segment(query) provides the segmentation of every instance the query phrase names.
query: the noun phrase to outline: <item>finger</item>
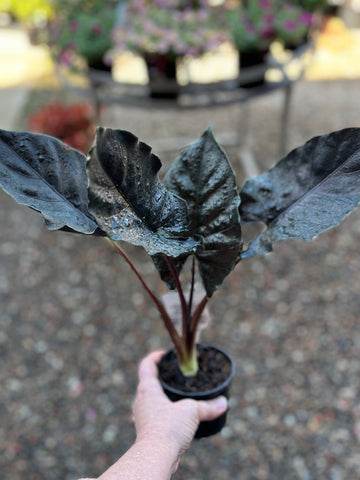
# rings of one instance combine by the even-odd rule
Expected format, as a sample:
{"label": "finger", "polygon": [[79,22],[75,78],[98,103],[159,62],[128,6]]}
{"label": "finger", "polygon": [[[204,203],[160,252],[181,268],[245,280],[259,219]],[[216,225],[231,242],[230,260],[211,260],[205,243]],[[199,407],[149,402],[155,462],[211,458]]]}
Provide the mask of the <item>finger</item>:
{"label": "finger", "polygon": [[214,419],[225,413],[228,407],[227,399],[223,395],[212,400],[202,401],[197,401],[198,411],[198,416],[200,421],[209,421]]}
{"label": "finger", "polygon": [[158,378],[158,370],[157,365],[160,361],[165,352],[160,350],[152,352],[145,357],[140,363],[138,371],[139,379],[140,381],[144,379],[151,378]]}
{"label": "finger", "polygon": [[151,391],[154,393],[163,394],[163,390],[159,381],[158,376],[158,371],[157,364],[160,360],[164,353],[163,351],[158,351],[151,353],[140,362],[138,373],[139,375],[139,381],[137,390],[137,394],[141,396],[147,393],[148,395]]}

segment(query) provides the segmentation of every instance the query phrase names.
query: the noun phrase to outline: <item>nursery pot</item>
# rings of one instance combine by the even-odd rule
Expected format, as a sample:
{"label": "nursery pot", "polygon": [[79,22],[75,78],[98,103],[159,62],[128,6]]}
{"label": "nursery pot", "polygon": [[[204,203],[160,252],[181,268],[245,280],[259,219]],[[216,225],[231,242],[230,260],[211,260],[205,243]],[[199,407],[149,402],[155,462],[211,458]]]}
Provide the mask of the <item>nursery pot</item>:
{"label": "nursery pot", "polygon": [[283,40],[283,46],[285,50],[290,50],[291,52],[295,52],[296,50],[306,46],[306,45],[310,43],[310,29],[308,29],[308,31],[304,34],[302,38],[300,38],[296,41]]}
{"label": "nursery pot", "polygon": [[179,93],[179,85],[176,78],[176,56],[167,54],[149,53],[145,53],[143,56],[147,69],[149,80],[149,93],[152,98],[167,99],[176,99]]}
{"label": "nursery pot", "polygon": [[238,51],[239,59],[240,72],[239,81],[239,87],[244,88],[251,88],[263,86],[265,83],[265,76],[267,67],[266,64],[266,58],[269,52],[269,49],[253,49],[255,50],[243,51]]}
{"label": "nursery pot", "polygon": [[[173,401],[177,401],[186,398],[198,400],[210,400],[222,395],[229,398],[229,388],[235,372],[235,364],[229,355],[222,350],[208,345],[197,345],[199,368],[198,374],[192,378],[185,378],[181,373],[179,369],[176,354],[174,350],[168,351],[162,358],[159,364],[159,377],[162,387],[169,398]],[[194,438],[198,439],[210,436],[220,432],[225,425],[226,421],[227,412],[214,420],[201,422],[195,434]]]}
{"label": "nursery pot", "polygon": [[106,72],[111,73],[112,69],[112,65],[110,64],[106,64],[100,59],[98,60],[92,61],[88,61],[88,68],[94,71]]}

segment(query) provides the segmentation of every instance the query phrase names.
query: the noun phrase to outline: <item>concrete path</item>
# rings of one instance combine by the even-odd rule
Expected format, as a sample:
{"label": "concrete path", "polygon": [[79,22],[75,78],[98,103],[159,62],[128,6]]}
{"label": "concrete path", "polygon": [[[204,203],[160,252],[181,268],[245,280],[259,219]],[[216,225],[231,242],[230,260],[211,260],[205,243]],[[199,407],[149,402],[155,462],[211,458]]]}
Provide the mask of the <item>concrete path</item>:
{"label": "concrete path", "polygon": [[48,50],[42,46],[35,46],[31,44],[25,31],[19,27],[0,28],[0,128],[5,129],[12,129],[16,128],[16,121],[27,98],[28,90],[38,83],[47,78],[53,74],[53,65],[50,58]]}
{"label": "concrete path", "polygon": [[16,87],[12,88],[0,89],[0,128],[6,130],[11,130],[16,129],[16,124],[17,120],[21,114],[22,107],[26,101],[28,94],[28,89],[25,87]]}

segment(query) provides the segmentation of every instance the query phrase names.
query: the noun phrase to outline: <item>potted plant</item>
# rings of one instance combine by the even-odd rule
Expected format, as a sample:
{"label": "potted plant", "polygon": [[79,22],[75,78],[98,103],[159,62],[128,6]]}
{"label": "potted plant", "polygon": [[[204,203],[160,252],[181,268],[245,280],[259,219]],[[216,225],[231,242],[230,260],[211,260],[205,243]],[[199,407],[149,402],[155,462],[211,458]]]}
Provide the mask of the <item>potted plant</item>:
{"label": "potted plant", "polygon": [[301,7],[290,2],[283,2],[282,6],[278,10],[274,23],[274,29],[276,38],[284,44],[284,48],[292,50],[307,42],[310,29],[313,24],[313,14],[309,11],[305,10]]}
{"label": "potted plant", "polygon": [[[175,347],[162,359],[159,375],[170,369],[169,377],[164,380],[166,390],[170,381],[179,380],[180,386],[169,385],[170,394],[193,395],[198,378],[206,379],[208,386],[202,398],[216,394],[217,388],[226,389],[233,374],[231,362],[221,371],[221,362],[227,360],[227,355],[216,349],[207,349],[196,345],[196,334],[201,314],[209,300],[226,277],[241,260],[269,253],[274,243],[289,239],[310,240],[323,231],[339,224],[360,202],[360,128],[350,128],[314,138],[291,152],[267,172],[247,180],[239,191],[229,160],[214,138],[210,129],[197,141],[183,150],[168,171],[162,184],[157,177],[161,164],[159,158],[151,153],[151,148],[127,131],[99,128],[88,158],[54,138],[34,133],[0,131],[0,186],[18,202],[41,212],[49,229],[105,236],[130,266],[156,306]],[[146,283],[121,245],[120,241],[142,246],[152,258],[162,278],[169,287],[177,291],[182,313],[182,331],[177,330],[164,304]],[[243,250],[242,229],[250,222],[261,222],[267,226]],[[206,293],[202,300],[195,305],[194,292],[196,265]],[[186,261],[190,259],[189,294],[185,294],[184,281],[179,278]],[[225,374],[216,386],[210,378],[212,372]],[[199,436],[212,434],[203,423]],[[223,425],[223,418],[214,431]]]}
{"label": "potted plant", "polygon": [[46,105],[38,111],[34,113],[29,117],[28,124],[29,131],[50,135],[59,139],[71,147],[75,148],[81,152],[86,153],[92,144],[95,130],[95,114],[92,105],[84,102],[67,105],[58,101],[54,101]]}
{"label": "potted plant", "polygon": [[145,62],[148,70],[150,93],[152,97],[176,97],[178,93],[178,85],[176,81],[176,62],[185,56],[195,57],[211,50],[223,42],[227,37],[218,24],[212,10],[209,6],[207,0],[195,0],[191,1],[177,0],[138,0],[134,2],[128,2],[121,21],[116,25],[113,34],[114,44],[113,55],[128,50],[141,55]]}
{"label": "potted plant", "polygon": [[54,57],[57,62],[74,68],[80,68],[81,62],[85,62],[90,69],[94,69],[106,71],[110,71],[111,65],[106,54],[113,45],[111,36],[111,32],[116,22],[116,9],[119,2],[116,0],[106,0],[105,2],[98,0],[82,0],[75,2],[72,0],[55,0],[54,5],[54,16],[47,26],[46,31],[48,44]]}
{"label": "potted plant", "polygon": [[262,85],[265,81],[266,63],[266,58],[269,53],[270,46],[274,38],[274,21],[276,13],[276,3],[272,0],[249,0],[235,8],[230,8],[226,11],[225,16],[233,42],[238,51],[239,57],[240,75],[242,74],[242,70],[250,68],[254,71],[254,79],[244,80],[240,77],[240,86],[243,88],[250,88]]}

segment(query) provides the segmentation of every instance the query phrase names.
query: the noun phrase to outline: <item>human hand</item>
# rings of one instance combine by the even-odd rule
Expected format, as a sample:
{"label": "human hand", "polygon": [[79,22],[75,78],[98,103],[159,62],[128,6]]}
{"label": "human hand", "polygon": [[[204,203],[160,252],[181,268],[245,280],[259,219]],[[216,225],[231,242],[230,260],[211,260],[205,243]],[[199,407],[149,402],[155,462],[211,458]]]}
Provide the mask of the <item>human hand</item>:
{"label": "human hand", "polygon": [[157,364],[165,352],[159,351],[151,353],[141,361],[139,368],[139,382],[133,408],[134,417],[137,439],[141,440],[145,439],[152,442],[162,442],[171,447],[175,462],[175,471],[180,457],[188,448],[194,436],[200,421],[209,421],[215,419],[227,410],[227,401],[225,397],[219,397],[213,400],[201,401],[186,399],[175,402],[170,401],[164,392],[158,379],[158,373]]}

